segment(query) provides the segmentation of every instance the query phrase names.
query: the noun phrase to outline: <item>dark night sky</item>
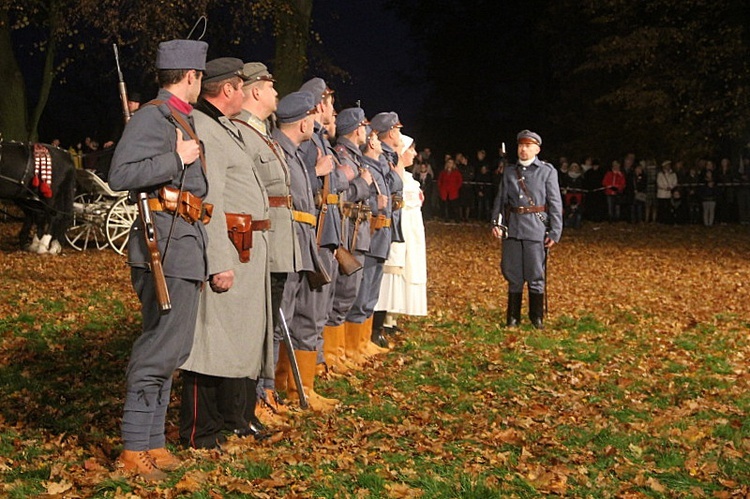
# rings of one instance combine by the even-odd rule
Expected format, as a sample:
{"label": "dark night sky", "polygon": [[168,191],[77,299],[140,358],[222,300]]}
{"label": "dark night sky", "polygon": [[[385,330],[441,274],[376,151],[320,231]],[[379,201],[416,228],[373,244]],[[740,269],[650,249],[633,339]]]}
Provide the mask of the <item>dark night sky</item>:
{"label": "dark night sky", "polygon": [[[314,5],[312,30],[320,34],[322,45],[316,49],[323,52],[332,63],[349,73],[349,79],[327,78],[331,87],[336,91],[337,108],[351,105],[359,99],[369,117],[383,111],[397,111],[405,125],[405,133],[416,133],[425,85],[404,84],[406,74],[418,82],[419,58],[417,46],[410,40],[408,27],[393,12],[383,9],[384,0],[375,0],[355,4],[345,0],[317,0]],[[106,141],[118,127],[121,119],[114,68],[102,68],[100,64],[87,65],[84,61],[76,72],[66,74],[66,83],[54,85],[40,125],[40,139],[48,142],[57,136],[66,145],[81,141],[88,135]],[[246,61],[260,60],[272,66],[272,44],[266,43],[245,49],[240,53],[219,54],[210,48],[209,58],[225,55],[239,57]],[[151,98],[156,88],[126,72],[126,80],[130,91],[141,90],[143,100]],[[33,76],[33,68],[38,61],[18,56],[27,76],[31,96],[35,95],[38,84]],[[325,76],[313,67],[308,76]],[[205,39],[211,44],[210,33]]]}

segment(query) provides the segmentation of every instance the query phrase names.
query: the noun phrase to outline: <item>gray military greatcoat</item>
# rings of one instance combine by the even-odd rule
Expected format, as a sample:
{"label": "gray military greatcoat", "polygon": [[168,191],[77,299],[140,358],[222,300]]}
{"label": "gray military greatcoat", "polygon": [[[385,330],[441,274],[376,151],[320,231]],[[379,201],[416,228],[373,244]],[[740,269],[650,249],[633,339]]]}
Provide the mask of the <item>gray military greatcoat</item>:
{"label": "gray military greatcoat", "polygon": [[254,220],[267,220],[269,216],[267,194],[250,158],[245,152],[245,145],[237,125],[225,116],[214,117],[202,112],[195,112],[196,128],[204,143],[208,177],[211,190],[205,202],[214,203],[212,222],[207,226],[209,237],[208,251],[209,273],[214,274],[230,270],[234,271],[234,284],[227,292],[217,293],[207,287],[202,293],[191,356],[181,368],[206,375],[233,378],[247,377],[255,380],[261,376],[268,377],[273,375],[273,338],[268,261],[268,237],[266,231],[253,231],[253,241],[249,262],[241,264],[238,252],[227,235],[226,213],[250,214]]}

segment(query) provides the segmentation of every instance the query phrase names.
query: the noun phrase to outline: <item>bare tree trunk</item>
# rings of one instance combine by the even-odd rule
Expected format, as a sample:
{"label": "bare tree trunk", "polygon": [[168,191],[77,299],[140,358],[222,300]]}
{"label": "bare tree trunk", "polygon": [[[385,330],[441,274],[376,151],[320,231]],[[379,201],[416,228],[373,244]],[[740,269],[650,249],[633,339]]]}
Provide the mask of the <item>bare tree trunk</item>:
{"label": "bare tree trunk", "polygon": [[296,91],[302,83],[307,67],[307,47],[309,36],[313,0],[285,0],[282,7],[277,10],[277,26],[274,67],[274,75],[277,80],[276,88],[280,96]]}
{"label": "bare tree trunk", "polygon": [[0,86],[3,90],[0,94],[0,132],[5,140],[13,140],[24,141],[28,139],[27,120],[26,95],[25,83],[14,53],[11,41],[8,10],[0,8]]}

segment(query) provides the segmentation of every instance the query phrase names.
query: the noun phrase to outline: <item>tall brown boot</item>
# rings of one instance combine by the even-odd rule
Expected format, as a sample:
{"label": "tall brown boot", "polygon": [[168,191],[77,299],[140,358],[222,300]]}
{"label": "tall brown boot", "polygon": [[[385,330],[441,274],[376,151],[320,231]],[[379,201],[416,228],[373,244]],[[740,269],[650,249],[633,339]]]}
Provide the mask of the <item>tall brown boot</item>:
{"label": "tall brown boot", "polygon": [[335,357],[338,363],[342,365],[347,371],[355,370],[357,369],[357,365],[349,360],[346,353],[346,335],[345,324],[340,324],[342,325],[335,326],[333,330],[333,335],[335,339]]}
{"label": "tall brown boot", "polygon": [[347,360],[356,365],[358,369],[367,360],[361,355],[360,350],[361,336],[360,329],[363,325],[351,322],[345,322],[344,344]]}
{"label": "tall brown boot", "polygon": [[[310,407],[314,412],[328,412],[334,409],[340,401],[336,399],[331,399],[323,397],[315,392],[314,387],[317,355],[317,351],[307,351],[295,350],[295,356],[297,360],[304,390]],[[290,396],[297,400],[299,399],[296,387],[289,386],[289,390]]]}
{"label": "tall brown boot", "polygon": [[389,349],[380,347],[371,341],[373,317],[372,314],[363,324],[360,331],[361,353],[367,358],[373,357],[373,356],[385,353],[389,351]]}
{"label": "tall brown boot", "polygon": [[325,325],[323,331],[323,352],[326,364],[329,369],[338,374],[346,374],[350,371],[348,368],[338,356],[339,340],[339,330],[342,330],[343,326],[331,326]]}
{"label": "tall brown boot", "polygon": [[275,387],[277,391],[289,392],[288,381],[292,375],[292,372],[290,362],[285,345],[280,345],[278,361],[276,365],[275,376]]}

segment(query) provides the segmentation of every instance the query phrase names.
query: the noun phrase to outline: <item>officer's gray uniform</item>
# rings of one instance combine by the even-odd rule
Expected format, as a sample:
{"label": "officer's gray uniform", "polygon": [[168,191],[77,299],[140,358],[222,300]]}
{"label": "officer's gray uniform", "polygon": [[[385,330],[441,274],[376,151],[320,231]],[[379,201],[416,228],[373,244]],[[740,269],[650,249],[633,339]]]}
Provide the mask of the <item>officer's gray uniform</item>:
{"label": "officer's gray uniform", "polygon": [[[158,236],[158,245],[163,257],[163,266],[172,307],[168,313],[161,315],[158,308],[152,275],[147,269],[149,254],[143,235],[143,228],[139,218],[135,221],[130,233],[128,252],[132,283],[140,299],[143,318],[143,333],[134,344],[127,372],[127,389],[122,426],[122,436],[125,450],[140,451],[165,447],[164,424],[174,370],[188,358],[193,339],[200,285],[207,277],[205,228],[200,221],[190,223],[180,216],[176,216],[168,251],[164,253],[174,218],[167,212],[155,211],[153,215]],[[182,128],[171,116],[174,111],[192,125],[192,119],[188,114],[191,108],[163,88],[157,95],[160,105],[146,105],[135,114],[127,125],[115,151],[109,175],[109,186],[115,190],[147,191],[150,198],[156,198],[159,187],[170,186],[179,189],[184,175],[184,190],[200,198],[204,198],[208,190],[207,180],[200,159],[186,166],[183,173],[181,158],[176,153],[176,127]],[[182,129],[184,137],[190,137],[188,130]]]}
{"label": "officer's gray uniform", "polygon": [[[500,214],[508,229],[508,237],[503,240],[503,247],[501,267],[504,276],[508,282],[509,293],[523,293],[524,282],[528,282],[529,293],[541,294],[545,292],[544,271],[545,259],[544,240],[546,236],[558,243],[562,232],[562,204],[556,169],[550,164],[542,161],[537,157],[528,167],[517,164],[507,166],[494,204],[493,219],[497,221]],[[524,179],[528,192],[536,206],[546,206],[546,211],[535,213],[522,213],[517,209],[532,206],[518,181],[518,171]]]}
{"label": "officer's gray uniform", "polygon": [[346,317],[346,322],[362,324],[372,315],[378,298],[383,274],[383,264],[388,256],[392,236],[391,231],[392,209],[391,202],[382,210],[378,210],[377,198],[379,193],[390,197],[389,178],[392,172],[389,166],[383,158],[376,160],[363,155],[363,166],[369,170],[373,178],[373,183],[370,187],[370,195],[369,200],[374,220],[377,215],[384,215],[389,225],[375,230],[371,237],[370,246],[365,256],[362,280],[356,299]]}

